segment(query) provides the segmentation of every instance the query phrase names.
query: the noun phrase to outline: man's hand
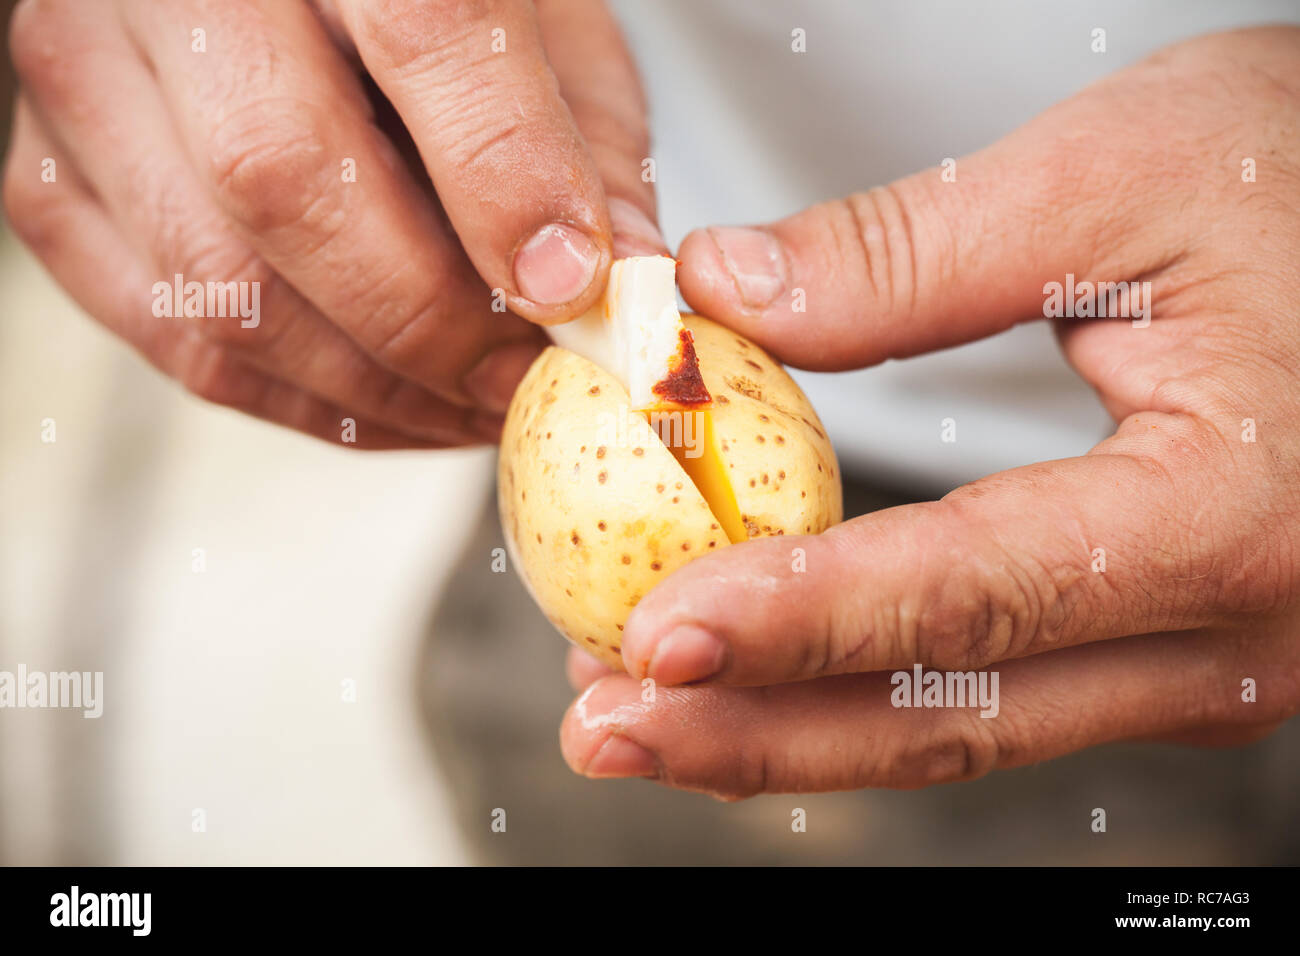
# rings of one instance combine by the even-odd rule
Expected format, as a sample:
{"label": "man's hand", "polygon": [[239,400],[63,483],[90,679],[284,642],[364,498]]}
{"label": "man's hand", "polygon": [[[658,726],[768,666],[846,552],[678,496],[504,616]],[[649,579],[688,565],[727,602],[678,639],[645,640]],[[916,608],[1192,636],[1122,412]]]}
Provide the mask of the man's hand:
{"label": "man's hand", "polygon": [[[957,162],[955,183],[934,170],[755,229],[708,229],[689,235],[680,252],[683,294],[696,309],[735,326],[789,363],[815,369],[848,369],[972,341],[1044,314],[1046,283],[1150,282],[1151,320],[1076,318],[1056,322],[1064,351],[1120,424],[1116,433],[1083,457],[1022,467],[960,488],[941,500],[862,516],[818,537],[761,539],[704,557],[679,571],[641,601],[625,627],[622,656],[631,676],[603,676],[575,651],[570,676],[587,689],[566,715],[561,740],[569,764],[590,776],[643,776],[725,797],[877,786],[910,787],[970,778],[1118,739],[1157,738],[1214,744],[1254,739],[1300,710],[1300,122],[1300,30],[1273,28],[1219,35],[1174,47],[1070,99],[990,148]],[[918,663],[946,671],[995,670],[1000,674],[1000,712],[984,719],[976,708],[895,709],[890,674]],[[806,549],[806,573],[791,572],[795,547]],[[794,289],[806,291],[807,313],[790,310]],[[639,681],[648,676],[661,686],[647,703]]]}
{"label": "man's hand", "polygon": [[[23,0],[13,15],[10,44],[23,87],[5,179],[5,205],[14,229],[89,313],[199,395],[337,442],[343,417],[355,419],[357,447],[439,446],[494,440],[514,386],[545,341],[534,323],[556,322],[588,307],[602,291],[616,241],[627,251],[658,246],[653,191],[639,176],[648,148],[641,89],[621,38],[600,0],[493,0],[472,4],[440,0],[276,0]],[[177,275],[199,283],[259,283],[259,318],[157,317],[152,287]]]}

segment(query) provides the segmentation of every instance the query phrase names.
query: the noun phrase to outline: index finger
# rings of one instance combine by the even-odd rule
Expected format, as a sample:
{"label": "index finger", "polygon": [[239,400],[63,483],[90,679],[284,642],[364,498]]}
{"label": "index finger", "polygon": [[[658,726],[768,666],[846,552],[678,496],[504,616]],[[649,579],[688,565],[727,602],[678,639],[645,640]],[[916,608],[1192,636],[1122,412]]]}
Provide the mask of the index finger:
{"label": "index finger", "polygon": [[770,538],[729,547],[683,567],[643,598],[626,623],[622,643],[623,662],[632,676],[674,684],[704,679],[749,686],[922,665],[954,671],[1115,637],[1233,623],[1243,613],[1260,613],[1289,601],[1285,572],[1289,532],[1267,517],[1277,504],[1244,505],[1221,494],[1224,487],[1240,488],[1243,461],[1222,456],[1224,438],[1210,423],[1185,415],[1142,412],[1128,419],[1117,434],[1086,456],[1018,468],[968,485],[938,502],[902,506],[855,519],[816,537]]}
{"label": "index finger", "polygon": [[604,285],[612,258],[609,216],[598,171],[563,98],[545,54],[535,12],[530,0],[486,0],[468,5],[457,0],[392,0],[386,3],[345,0],[339,9],[365,66],[399,113],[415,142],[451,222],[478,273],[490,287],[502,289],[513,310],[542,323],[570,318],[593,304]]}

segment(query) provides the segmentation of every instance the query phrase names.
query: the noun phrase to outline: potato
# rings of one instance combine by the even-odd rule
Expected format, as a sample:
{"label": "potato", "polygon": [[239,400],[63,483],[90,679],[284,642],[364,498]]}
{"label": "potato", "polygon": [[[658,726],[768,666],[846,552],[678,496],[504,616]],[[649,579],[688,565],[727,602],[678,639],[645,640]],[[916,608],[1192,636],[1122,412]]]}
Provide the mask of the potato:
{"label": "potato", "polygon": [[700,316],[687,316],[683,320],[692,334],[704,381],[715,402],[710,411],[714,440],[691,466],[705,468],[700,483],[716,507],[701,492],[660,436],[669,437],[669,428],[652,429],[645,415],[631,408],[628,393],[617,379],[578,354],[552,346],[533,363],[513,398],[504,426],[499,465],[499,510],[510,556],[537,604],[567,638],[615,669],[622,670],[620,633],[633,606],[668,574],[697,557],[729,545],[726,490],[718,487],[717,475],[728,476],[745,537],[819,533],[842,519],[841,484],[834,451],[809,401],[783,368],[753,342]]}

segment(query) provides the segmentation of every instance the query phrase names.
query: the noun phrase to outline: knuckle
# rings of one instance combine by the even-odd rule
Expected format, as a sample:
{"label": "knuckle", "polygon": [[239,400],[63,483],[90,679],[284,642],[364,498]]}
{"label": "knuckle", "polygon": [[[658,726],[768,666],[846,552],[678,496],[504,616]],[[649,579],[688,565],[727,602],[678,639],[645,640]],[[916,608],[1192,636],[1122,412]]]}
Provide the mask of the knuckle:
{"label": "knuckle", "polygon": [[962,715],[945,717],[931,734],[915,743],[904,743],[891,747],[870,770],[868,779],[875,785],[896,789],[916,789],[934,785],[973,780],[988,774],[998,765],[1001,749],[988,720]]}
{"label": "knuckle", "polygon": [[[264,258],[222,228],[204,228],[200,221],[174,220],[174,225],[160,228],[160,253],[167,256],[163,266],[167,274],[162,281],[170,283],[174,275],[181,275],[185,283],[197,282],[203,291],[203,317],[191,318],[203,340],[244,353],[268,353],[287,323],[272,321],[283,301],[282,293],[290,292],[284,280]],[[253,301],[254,293],[258,304],[258,322],[245,328],[241,307]]]}
{"label": "knuckle", "polygon": [[213,135],[209,161],[211,177],[220,203],[236,220],[252,232],[260,234],[291,227],[304,227],[334,232],[344,227],[345,211],[333,201],[331,159],[310,123],[303,120],[304,105],[291,100],[277,99],[252,103],[219,121]]}
{"label": "knuckle", "polygon": [[15,72],[28,85],[42,86],[45,80],[52,78],[59,67],[58,51],[64,44],[69,25],[65,4],[51,0],[20,0],[11,16],[9,32],[10,54]]}
{"label": "knuckle", "polygon": [[254,327],[244,328],[238,310],[232,311],[229,304],[240,302],[245,294],[242,289],[256,290],[259,303],[266,304],[281,281],[277,273],[261,256],[228,237],[208,238],[196,235],[192,243],[184,247],[176,266],[188,281],[193,279],[214,290],[213,299],[226,305],[225,314],[207,315],[199,321],[198,328],[205,339],[235,348],[246,349],[254,346],[265,351],[277,323],[262,320]]}
{"label": "knuckle", "polygon": [[438,332],[444,317],[444,303],[436,296],[405,307],[405,311],[395,316],[391,314],[367,323],[367,329],[373,329],[373,343],[369,348],[381,363],[402,373],[423,374],[429,370],[431,357],[438,351]]}
{"label": "knuckle", "polygon": [[483,0],[373,0],[359,5],[360,27],[376,45],[390,68],[400,73],[418,72],[431,65],[445,66],[454,59],[446,55],[450,49],[469,49],[472,43],[481,46],[484,56],[491,55],[491,29],[506,24],[490,22],[495,5]]}
{"label": "knuckle", "polygon": [[1058,587],[1052,576],[1037,568],[1031,569],[997,551],[982,553],[969,552],[939,573],[929,575],[910,614],[911,642],[917,662],[943,669],[977,668],[1025,651],[1040,632],[1046,608],[1060,608]]}
{"label": "knuckle", "polygon": [[919,219],[912,211],[915,204],[914,189],[905,182],[875,188],[863,193],[854,194],[838,202],[840,214],[828,217],[832,243],[842,259],[856,264],[866,280],[872,298],[889,310],[905,310],[909,313],[915,309],[924,263],[918,262],[918,257],[934,247],[917,235]]}
{"label": "knuckle", "polygon": [[[1157,449],[1132,448],[1147,493],[1173,503],[1171,510],[1182,518],[1146,535],[1144,542],[1151,578],[1163,583],[1171,597],[1169,608],[1185,607],[1186,618],[1173,622],[1182,625],[1240,623],[1245,615],[1250,620],[1292,607],[1300,593],[1300,496],[1292,487],[1297,458],[1289,453],[1260,455],[1254,450],[1260,446],[1242,442],[1234,429],[1241,418],[1233,408],[1204,419],[1190,414],[1142,415],[1143,423],[1158,423],[1166,441]],[[1149,623],[1154,627],[1170,623],[1158,615]],[[1233,424],[1227,429],[1215,427],[1216,418]]]}
{"label": "knuckle", "polygon": [[524,121],[504,116],[490,103],[480,98],[465,101],[458,117],[449,118],[446,127],[454,132],[453,142],[448,147],[446,157],[457,172],[466,177],[477,176],[476,170],[505,168],[514,164],[519,157],[538,150],[531,149],[532,135]]}
{"label": "knuckle", "polygon": [[226,350],[219,346],[193,349],[176,374],[177,379],[188,392],[203,400],[213,404],[245,410],[258,408],[270,381],[253,375]]}
{"label": "knuckle", "polygon": [[763,740],[748,742],[736,756],[734,765],[724,773],[719,773],[724,767],[711,768],[707,771],[709,781],[705,789],[710,795],[724,802],[738,802],[769,792],[772,769],[769,763],[770,758]]}

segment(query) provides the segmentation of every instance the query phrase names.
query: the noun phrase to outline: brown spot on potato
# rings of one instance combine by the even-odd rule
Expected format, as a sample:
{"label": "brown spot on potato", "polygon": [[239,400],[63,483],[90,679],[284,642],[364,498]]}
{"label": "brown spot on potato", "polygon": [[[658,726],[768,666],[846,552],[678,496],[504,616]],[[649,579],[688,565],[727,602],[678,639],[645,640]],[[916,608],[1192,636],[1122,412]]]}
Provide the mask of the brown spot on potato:
{"label": "brown spot on potato", "polygon": [[652,561],[650,567],[653,571],[657,571],[661,570],[662,566],[661,562],[657,561]]}
{"label": "brown spot on potato", "polygon": [[588,394],[592,396],[597,396],[600,394],[600,390],[599,386],[594,385],[588,390]]}
{"label": "brown spot on potato", "polygon": [[720,394],[715,397],[715,402],[719,404],[729,404],[729,400],[724,394]]}
{"label": "brown spot on potato", "polygon": [[689,542],[683,542],[681,545],[681,551],[688,551],[692,548]]}
{"label": "brown spot on potato", "polygon": [[581,539],[575,529],[571,535],[571,541],[574,546],[580,545]]}
{"label": "brown spot on potato", "polygon": [[636,447],[633,451],[634,456],[640,457],[644,455],[644,449],[641,447]]}
{"label": "brown spot on potato", "polygon": [[606,521],[598,521],[598,529],[602,531],[606,530]]}
{"label": "brown spot on potato", "polygon": [[665,484],[660,483],[656,485],[656,491],[661,494],[665,489]]}
{"label": "brown spot on potato", "polygon": [[621,557],[622,564],[627,565],[631,564],[631,559],[630,555],[624,554]]}
{"label": "brown spot on potato", "polygon": [[758,384],[747,378],[740,376],[725,380],[727,385],[734,391],[745,396],[759,401],[763,401],[763,394],[761,389]]}
{"label": "brown spot on potato", "polygon": [[762,444],[766,442],[765,437],[761,434],[756,435],[756,442]]}
{"label": "brown spot on potato", "polygon": [[585,640],[589,643],[595,645],[598,643],[594,638],[590,637],[586,637]]}
{"label": "brown spot on potato", "polygon": [[775,436],[775,440],[777,444],[782,445],[786,442],[782,435]]}
{"label": "brown spot on potato", "polygon": [[765,423],[770,422],[770,418],[764,414],[758,414],[758,420]]}
{"label": "brown spot on potato", "polygon": [[596,455],[597,459],[604,459],[607,450],[605,446],[599,446],[596,451]]}
{"label": "brown spot on potato", "polygon": [[751,359],[745,359],[745,363],[761,373],[763,371],[763,367],[759,363],[755,362]]}
{"label": "brown spot on potato", "polygon": [[602,484],[606,483],[608,476],[607,470],[601,470],[598,475],[598,482]]}
{"label": "brown spot on potato", "polygon": [[786,479],[786,474],[784,470],[778,470],[778,479]]}
{"label": "brown spot on potato", "polygon": [[761,477],[761,482],[765,485],[769,483],[769,477],[765,472]]}

